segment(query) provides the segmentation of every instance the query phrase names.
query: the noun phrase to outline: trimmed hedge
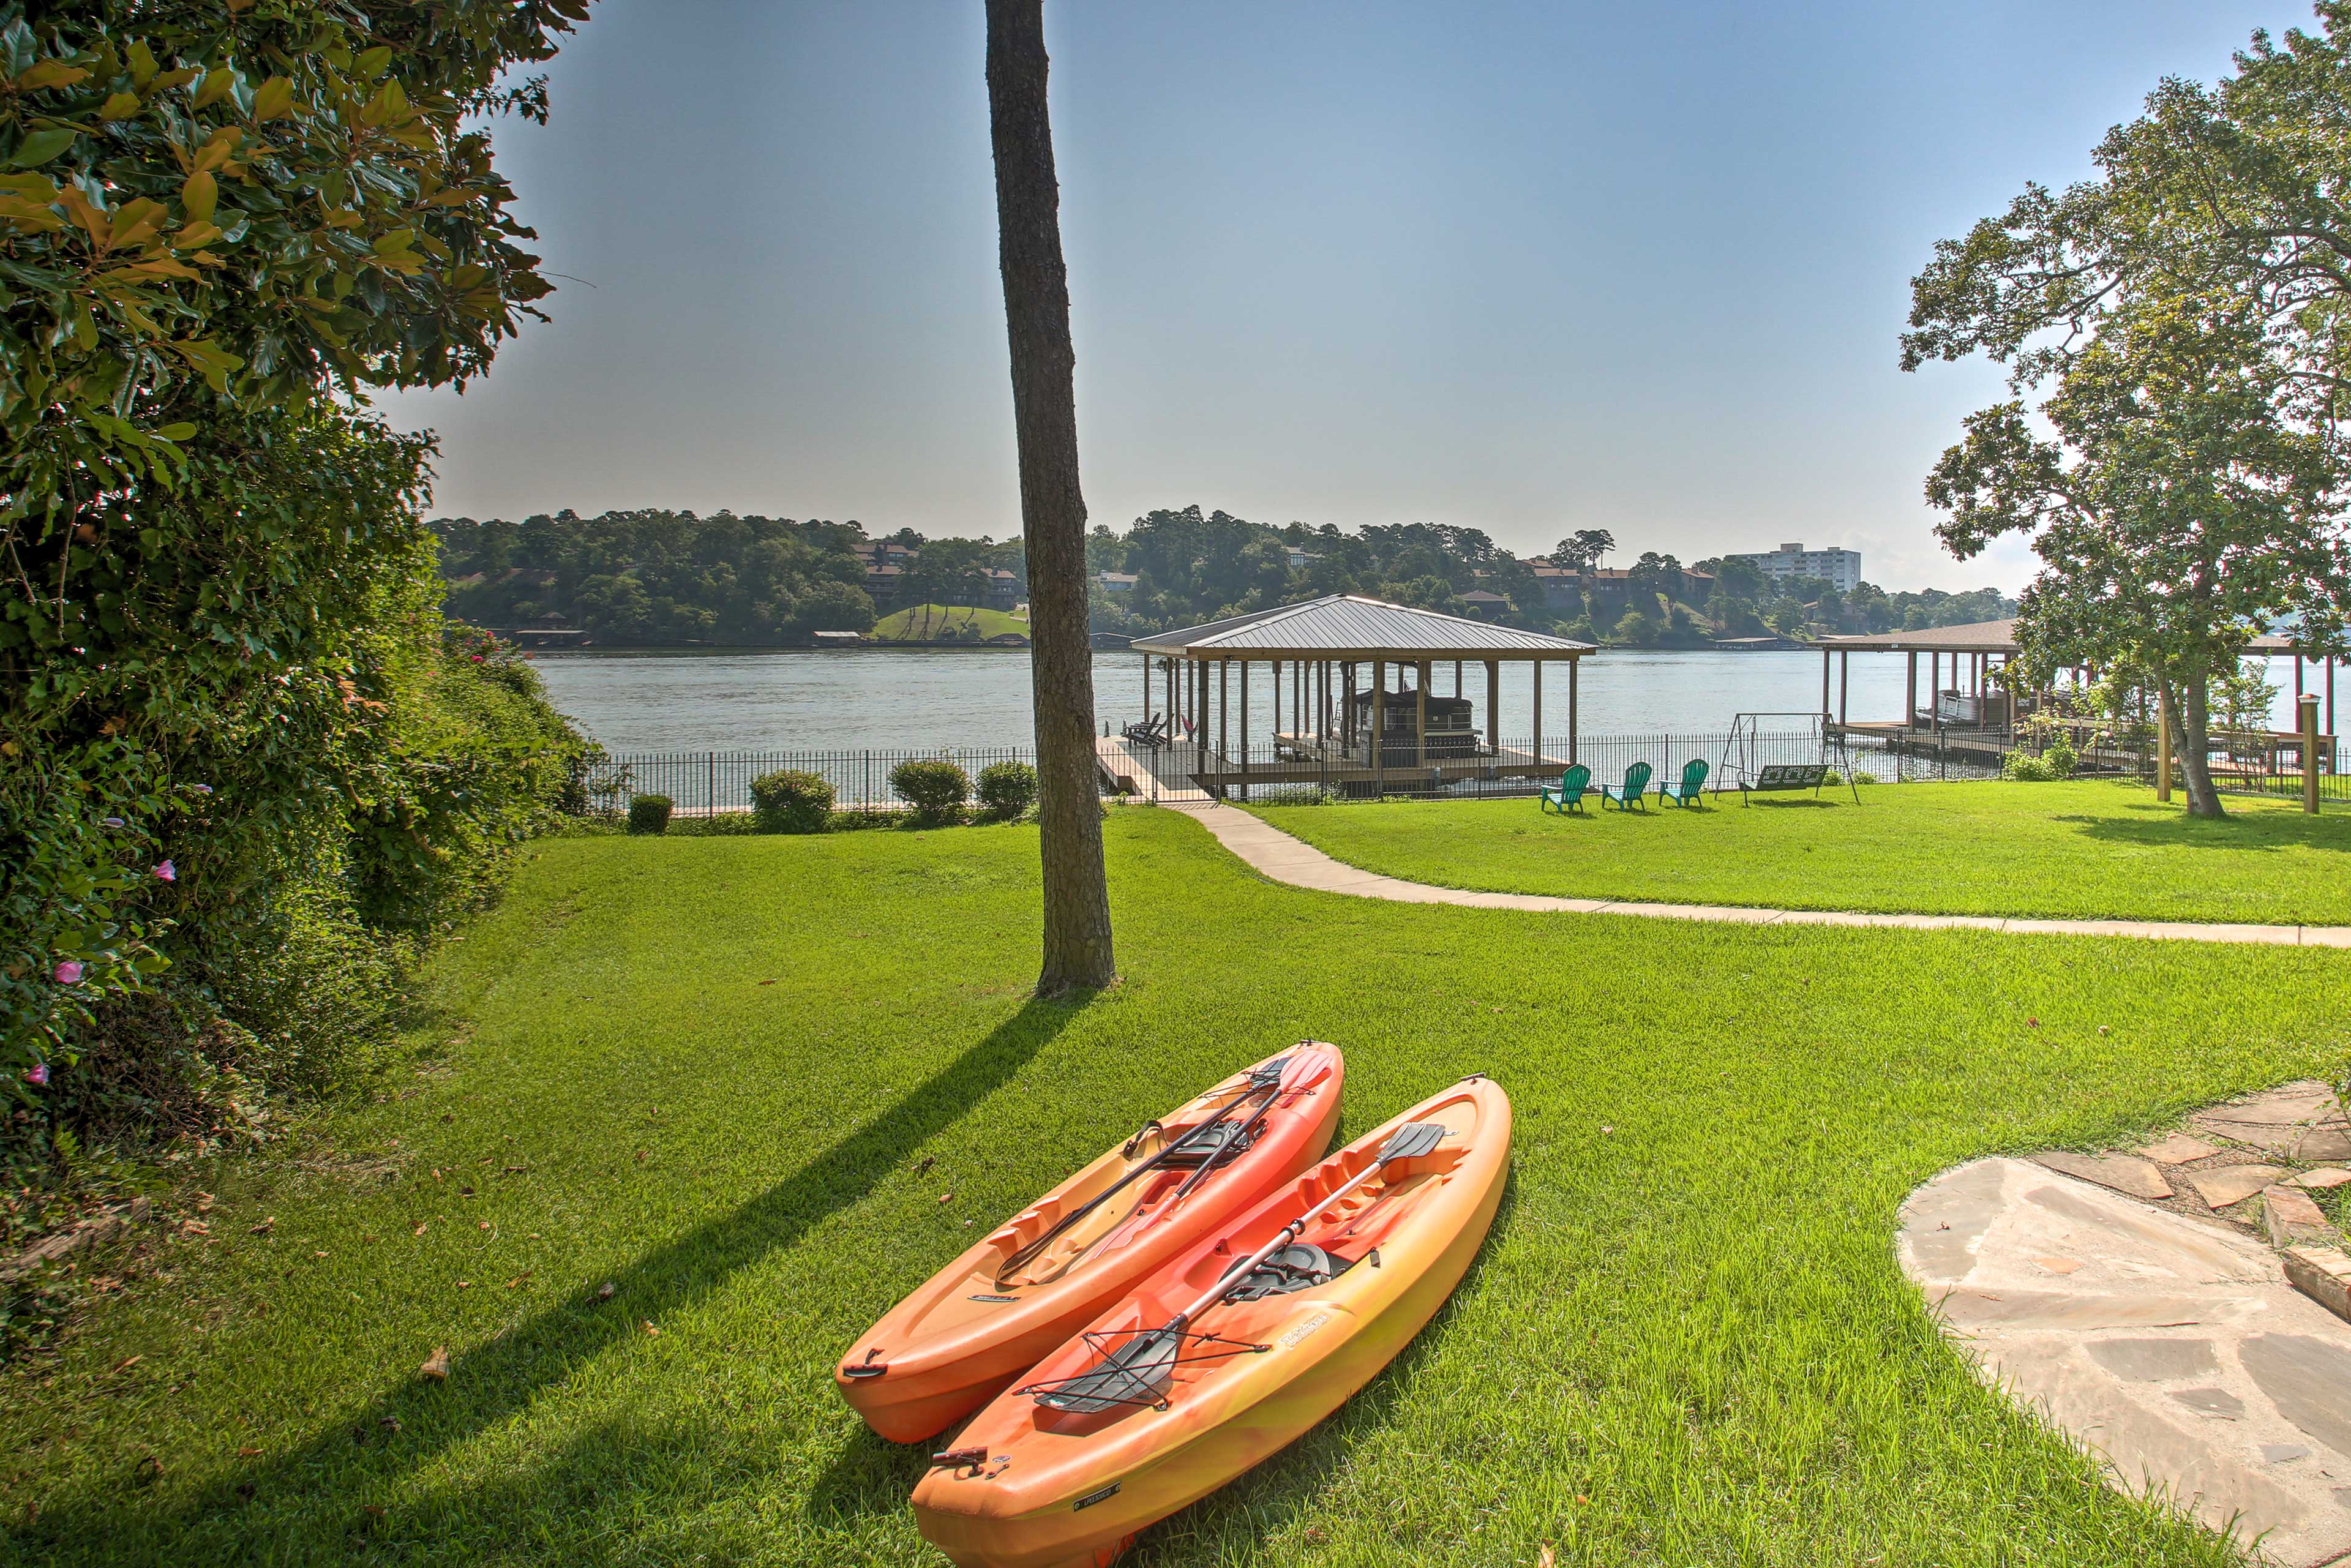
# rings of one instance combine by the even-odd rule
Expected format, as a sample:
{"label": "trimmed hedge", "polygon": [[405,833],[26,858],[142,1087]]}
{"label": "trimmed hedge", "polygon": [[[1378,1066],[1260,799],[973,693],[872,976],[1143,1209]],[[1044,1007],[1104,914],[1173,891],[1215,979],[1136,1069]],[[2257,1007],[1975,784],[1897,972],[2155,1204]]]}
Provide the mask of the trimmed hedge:
{"label": "trimmed hedge", "polygon": [[917,821],[926,825],[937,825],[956,820],[971,795],[972,779],[960,765],[941,758],[903,761],[892,768],[888,779],[893,790],[913,808]]}
{"label": "trimmed hedge", "polygon": [[632,834],[659,835],[666,831],[673,810],[673,801],[669,797],[656,794],[641,794],[632,797],[628,815],[628,831]]}
{"label": "trimmed hedge", "polygon": [[751,781],[752,815],[758,831],[778,833],[813,833],[825,831],[835,797],[831,784],[820,775],[799,770],[776,770],[759,776]]}
{"label": "trimmed hedge", "polygon": [[1012,759],[992,764],[981,770],[977,779],[977,798],[988,814],[1001,821],[1012,821],[1024,815],[1037,801],[1040,783],[1036,768],[1027,763]]}

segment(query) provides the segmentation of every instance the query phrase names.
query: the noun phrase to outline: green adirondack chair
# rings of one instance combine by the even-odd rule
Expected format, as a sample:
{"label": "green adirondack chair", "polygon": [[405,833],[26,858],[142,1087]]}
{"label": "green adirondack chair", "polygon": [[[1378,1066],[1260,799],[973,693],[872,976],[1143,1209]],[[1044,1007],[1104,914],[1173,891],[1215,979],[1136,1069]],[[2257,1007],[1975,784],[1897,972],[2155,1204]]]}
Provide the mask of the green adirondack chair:
{"label": "green adirondack chair", "polygon": [[1581,800],[1591,789],[1591,772],[1588,767],[1578,762],[1565,769],[1557,787],[1545,787],[1541,793],[1538,810],[1548,810],[1555,809],[1562,813],[1581,810]]}
{"label": "green adirondack chair", "polygon": [[1698,806],[1710,766],[1701,758],[1685,763],[1678,784],[1660,784],[1656,792],[1661,800],[1672,801],[1687,809]]}
{"label": "green adirondack chair", "polygon": [[1611,800],[1614,801],[1620,810],[1627,810],[1637,804],[1646,809],[1646,796],[1653,770],[1647,762],[1636,762],[1627,769],[1621,786],[1600,786],[1604,807]]}

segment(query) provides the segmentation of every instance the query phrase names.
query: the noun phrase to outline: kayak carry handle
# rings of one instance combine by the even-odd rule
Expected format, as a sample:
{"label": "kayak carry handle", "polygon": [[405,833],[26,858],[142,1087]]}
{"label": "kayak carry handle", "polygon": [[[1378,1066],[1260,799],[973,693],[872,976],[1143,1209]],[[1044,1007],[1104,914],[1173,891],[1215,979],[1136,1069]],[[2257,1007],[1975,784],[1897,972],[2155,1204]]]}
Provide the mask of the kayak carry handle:
{"label": "kayak carry handle", "polygon": [[932,1468],[977,1468],[985,1466],[989,1457],[989,1450],[985,1445],[954,1449],[932,1454],[929,1461]]}

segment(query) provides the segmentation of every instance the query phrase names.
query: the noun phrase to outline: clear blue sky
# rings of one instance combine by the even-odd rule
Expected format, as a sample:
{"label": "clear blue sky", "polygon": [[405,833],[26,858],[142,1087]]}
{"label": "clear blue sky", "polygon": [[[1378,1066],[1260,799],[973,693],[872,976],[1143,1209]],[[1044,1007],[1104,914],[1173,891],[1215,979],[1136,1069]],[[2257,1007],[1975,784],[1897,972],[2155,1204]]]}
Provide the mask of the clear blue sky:
{"label": "clear blue sky", "polygon": [[[2229,0],[2055,0],[1975,5],[1082,4],[1048,0],[1055,128],[1074,303],[1083,478],[1093,519],[1121,528],[1144,509],[1196,502],[1269,523],[1453,521],[1530,554],[1583,526],[1688,559],[1792,539],[1862,549],[1866,576],[1886,587],[2022,585],[2031,565],[2021,547],[1962,566],[1934,545],[1919,485],[1965,412],[2001,394],[1985,366],[1895,369],[1908,282],[1937,240],[1996,210],[2025,182],[2079,178],[2094,143],[2167,73],[2212,78],[2254,29],[2308,24],[2306,5]],[[397,422],[437,428],[444,446],[435,511],[479,516],[658,506],[862,520],[872,530],[1015,534],[1018,519],[977,1],[605,0],[551,70],[553,124],[502,126],[499,149],[562,292],[472,391],[385,399]]]}

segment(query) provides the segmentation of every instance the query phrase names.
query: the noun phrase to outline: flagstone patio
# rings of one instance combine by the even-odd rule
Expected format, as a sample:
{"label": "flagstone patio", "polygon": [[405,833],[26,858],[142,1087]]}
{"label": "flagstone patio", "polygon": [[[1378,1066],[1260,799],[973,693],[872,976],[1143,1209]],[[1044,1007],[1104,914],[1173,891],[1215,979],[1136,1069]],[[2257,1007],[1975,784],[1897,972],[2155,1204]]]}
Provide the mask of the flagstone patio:
{"label": "flagstone patio", "polygon": [[1980,1160],[1944,1173],[1913,1194],[1903,1208],[1897,1253],[1953,1338],[1968,1348],[1983,1376],[2106,1462],[2116,1485],[2168,1501],[2285,1565],[2318,1565],[2351,1558],[2351,1266],[2336,1230],[2309,1197],[2346,1179],[2333,1161],[2348,1153],[2342,1104],[2328,1085],[2304,1082],[2198,1113],[2184,1132],[2134,1152]]}

